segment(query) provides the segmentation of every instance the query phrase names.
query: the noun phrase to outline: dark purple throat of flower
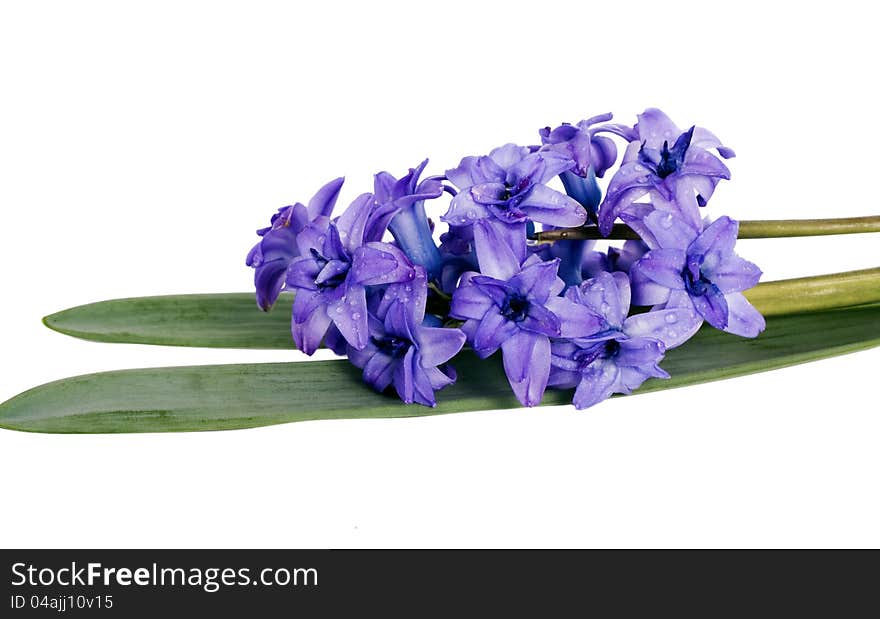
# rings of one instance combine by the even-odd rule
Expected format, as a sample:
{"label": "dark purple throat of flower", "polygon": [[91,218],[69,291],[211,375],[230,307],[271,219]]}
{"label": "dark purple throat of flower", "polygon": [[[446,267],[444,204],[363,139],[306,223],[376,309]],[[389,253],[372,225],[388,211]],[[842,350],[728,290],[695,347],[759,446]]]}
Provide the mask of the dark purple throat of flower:
{"label": "dark purple throat of flower", "polygon": [[643,143],[639,153],[639,159],[641,163],[653,171],[659,178],[664,179],[679,170],[683,163],[686,152],[690,145],[695,127],[693,125],[689,130],[680,135],[676,140],[671,150],[669,147],[668,141],[664,141],[663,146],[659,153],[659,160],[655,160],[645,152],[645,144]]}
{"label": "dark purple throat of flower", "polygon": [[521,322],[527,317],[530,306],[530,302],[526,296],[519,293],[509,293],[503,301],[500,311],[501,315],[508,320],[514,322]]}
{"label": "dark purple throat of flower", "polygon": [[690,260],[682,272],[682,277],[685,283],[686,289],[689,295],[698,297],[710,294],[720,294],[718,287],[713,283],[702,273],[701,268],[704,257],[700,256]]}
{"label": "dark purple throat of flower", "polygon": [[345,281],[351,266],[349,262],[338,260],[332,260],[325,257],[314,248],[310,248],[311,255],[318,265],[318,275],[315,283],[319,290],[335,289]]}
{"label": "dark purple throat of flower", "polygon": [[380,352],[392,358],[397,359],[403,357],[410,348],[412,344],[408,339],[389,335],[380,338],[373,336],[370,338],[372,343],[378,348]]}
{"label": "dark purple throat of flower", "polygon": [[598,342],[591,346],[577,351],[572,358],[578,365],[579,370],[583,371],[589,367],[592,363],[598,359],[612,359],[617,356],[620,350],[620,343],[615,339],[606,340]]}

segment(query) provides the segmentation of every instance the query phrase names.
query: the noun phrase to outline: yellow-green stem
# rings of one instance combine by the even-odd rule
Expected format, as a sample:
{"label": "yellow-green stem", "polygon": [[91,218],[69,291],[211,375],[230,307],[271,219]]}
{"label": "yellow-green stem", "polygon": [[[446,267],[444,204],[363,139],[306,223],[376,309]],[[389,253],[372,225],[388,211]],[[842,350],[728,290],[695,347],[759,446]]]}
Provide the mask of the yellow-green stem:
{"label": "yellow-green stem", "polygon": [[[816,236],[880,232],[880,216],[829,219],[779,220],[748,220],[739,222],[739,238],[774,238]],[[582,227],[538,232],[531,238],[538,242],[549,242],[566,239],[585,240],[594,240],[606,238],[610,240],[619,240],[638,239],[639,237],[630,227],[617,223],[608,237],[602,237],[595,226]]]}

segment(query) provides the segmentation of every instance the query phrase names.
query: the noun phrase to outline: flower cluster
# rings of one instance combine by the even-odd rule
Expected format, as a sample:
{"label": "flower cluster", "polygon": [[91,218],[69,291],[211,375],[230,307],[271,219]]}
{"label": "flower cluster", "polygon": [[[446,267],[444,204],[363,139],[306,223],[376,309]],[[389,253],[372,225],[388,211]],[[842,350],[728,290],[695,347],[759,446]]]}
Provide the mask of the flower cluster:
{"label": "flower cluster", "polygon": [[[735,156],[710,131],[693,126],[683,131],[658,109],[647,109],[633,126],[612,123],[610,114],[539,131],[541,145],[505,144],[482,156],[468,156],[441,175],[423,177],[427,159],[399,179],[386,172],[377,173],[372,192],[360,195],[337,217],[333,213],[344,179],[327,182],[306,205],[299,203],[279,209],[246,259],[253,269],[258,307],[268,311],[284,290],[294,293],[291,332],[296,346],[310,356],[323,344],[362,369],[364,381],[380,392],[393,388],[403,402],[435,406],[435,392],[455,382],[456,373],[449,363],[467,344],[480,359],[499,354],[514,395],[526,407],[539,404],[547,387],[574,388],[574,406],[585,409],[617,393],[628,394],[650,378],[669,378],[660,365],[667,350],[682,345],[705,324],[739,336],[755,337],[765,328],[764,320],[741,293],[757,284],[762,271],[734,253],[739,223],[725,216],[712,220],[701,216],[719,181],[731,177],[723,160]],[[641,237],[599,252],[595,241],[566,239],[547,244],[531,242],[537,230],[590,227],[607,237],[619,220]],[[446,195],[452,198],[440,219],[446,226],[437,244],[427,206]],[[599,182],[611,173],[604,194]]]}

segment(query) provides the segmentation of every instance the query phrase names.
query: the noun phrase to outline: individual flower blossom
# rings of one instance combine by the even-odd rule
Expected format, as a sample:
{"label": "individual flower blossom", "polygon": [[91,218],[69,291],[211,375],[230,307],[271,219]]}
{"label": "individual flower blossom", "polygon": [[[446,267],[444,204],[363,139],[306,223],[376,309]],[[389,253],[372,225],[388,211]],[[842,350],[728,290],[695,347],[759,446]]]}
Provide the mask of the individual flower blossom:
{"label": "individual flower blossom", "polygon": [[[397,294],[392,296],[376,295],[377,302],[372,302],[369,318],[369,338],[365,347],[359,350],[349,345],[348,352],[349,361],[363,370],[363,380],[377,391],[381,392],[393,385],[399,397],[407,404],[415,403],[432,407],[436,405],[434,392],[455,382],[455,371],[445,364],[460,351],[465,342],[465,335],[460,329],[429,326],[425,324],[424,297],[419,301],[405,301]],[[422,273],[418,280],[423,291],[427,290],[423,268],[416,266]],[[400,289],[402,284],[388,287]]]}
{"label": "individual flower blossom", "polygon": [[369,335],[365,286],[411,281],[415,278],[415,270],[402,251],[391,244],[375,241],[363,243],[364,236],[374,204],[373,194],[363,194],[355,200],[341,216],[332,222],[322,218],[305,227],[297,237],[299,256],[291,261],[287,271],[287,286],[296,291],[293,307],[292,334],[298,348],[310,355],[317,349],[332,323],[348,344],[359,350],[367,345]]}
{"label": "individual flower blossom", "polygon": [[281,208],[272,216],[270,226],[256,231],[262,238],[248,253],[246,264],[255,269],[254,279],[257,303],[262,310],[268,311],[276,301],[284,287],[287,268],[292,260],[299,255],[296,237],[309,224],[320,218],[329,218],[337,200],[344,178],[337,178],[323,186],[306,205],[299,203]]}
{"label": "individual flower blossom", "polygon": [[666,309],[627,317],[630,306],[630,283],[625,273],[602,273],[596,277],[566,291],[567,299],[589,310],[601,319],[596,332],[584,337],[552,342],[551,367],[548,385],[567,389],[576,387],[573,402],[577,409],[584,409],[606,399],[615,393],[629,394],[650,377],[669,378],[668,374],[657,365],[664,357],[667,346],[664,340],[675,325],[689,320],[692,311],[685,308]]}
{"label": "individual flower blossom", "polygon": [[398,245],[407,255],[413,263],[425,267],[431,279],[437,278],[440,273],[442,261],[439,250],[433,240],[431,227],[425,211],[424,201],[439,197],[445,188],[438,177],[430,177],[420,181],[420,176],[428,162],[427,158],[418,166],[409,170],[408,174],[398,180],[387,172],[381,172],[375,175],[374,192],[376,205],[364,240],[380,240],[386,228],[390,230]]}
{"label": "individual flower blossom", "polygon": [[575,124],[564,123],[553,129],[546,127],[539,131],[542,142],[541,152],[554,151],[572,159],[573,166],[559,175],[567,193],[586,208],[594,219],[601,198],[601,192],[595,178],[602,178],[607,170],[617,161],[617,147],[612,139],[598,134],[605,132],[618,135],[628,140],[634,139],[635,134],[632,128],[614,124],[602,124],[612,119],[612,113],[592,117]]}
{"label": "individual flower blossom", "polygon": [[648,194],[654,208],[679,212],[682,218],[696,230],[700,230],[699,206],[705,206],[719,180],[731,178],[726,165],[708,150],[714,149],[725,159],[735,156],[733,150],[723,146],[716,136],[704,129],[695,127],[682,131],[660,110],[651,108],[638,116],[638,122],[634,128],[638,136],[628,147],[621,166],[611,179],[606,196],[599,210],[599,227],[604,236],[609,234],[614,221],[626,212],[640,198]]}
{"label": "individual flower blossom", "polygon": [[763,273],[756,265],[738,256],[733,250],[738,234],[738,223],[725,216],[717,219],[698,234],[673,213],[654,211],[644,219],[644,225],[650,234],[645,240],[653,248],[632,266],[633,298],[638,305],[653,305],[693,307],[700,317],[716,328],[745,337],[756,337],[766,327],[762,316],[746,299],[742,292],[756,285]]}
{"label": "individual flower blossom", "polygon": [[553,129],[546,127],[539,130],[543,146],[542,150],[555,150],[573,159],[575,164],[570,171],[585,179],[591,169],[597,177],[602,178],[607,170],[616,163],[617,151],[615,143],[609,137],[597,135],[602,132],[609,132],[630,140],[634,138],[633,129],[620,125],[597,125],[597,123],[605,123],[613,118],[612,114],[608,113],[589,118],[576,124],[564,123]]}
{"label": "individual flower blossom", "polygon": [[544,262],[534,254],[521,264],[510,247],[504,243],[495,226],[486,221],[479,221],[474,227],[475,242],[481,273],[465,273],[452,298],[450,317],[466,320],[462,327],[475,351],[483,359],[501,348],[505,373],[518,400],[525,406],[536,406],[542,399],[550,371],[550,338],[585,336],[596,331],[599,323],[597,317],[586,308],[558,295],[565,285],[557,276],[559,259]]}
{"label": "individual flower blossom", "polygon": [[493,150],[488,156],[472,156],[463,158],[458,167],[446,171],[446,176],[460,191],[452,200],[448,211],[441,219],[451,225],[460,226],[469,225],[484,219],[493,223],[502,242],[512,248],[516,257],[521,261],[526,257],[526,221],[532,221],[557,226],[570,227],[583,225],[587,217],[586,211],[576,200],[549,187],[545,184],[574,164],[569,157],[555,152],[533,152],[527,147],[508,144]]}

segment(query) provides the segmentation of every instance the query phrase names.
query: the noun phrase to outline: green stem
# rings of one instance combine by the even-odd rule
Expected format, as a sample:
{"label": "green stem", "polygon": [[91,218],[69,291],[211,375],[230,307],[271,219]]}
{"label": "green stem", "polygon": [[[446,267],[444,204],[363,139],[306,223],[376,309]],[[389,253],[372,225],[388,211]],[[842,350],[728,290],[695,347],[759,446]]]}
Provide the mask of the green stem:
{"label": "green stem", "polygon": [[[740,239],[798,237],[880,232],[880,216],[829,219],[781,220],[748,220],[740,222],[739,235]],[[595,226],[554,230],[539,232],[532,236],[532,240],[539,242],[549,242],[566,239],[585,240],[597,240],[605,238],[612,240],[627,240],[640,238],[631,228],[622,224],[615,224],[610,235],[604,238]]]}
{"label": "green stem", "polygon": [[744,293],[747,298],[763,315],[768,316],[809,312],[862,305],[880,303],[880,267],[825,275],[782,280],[761,283]]}

